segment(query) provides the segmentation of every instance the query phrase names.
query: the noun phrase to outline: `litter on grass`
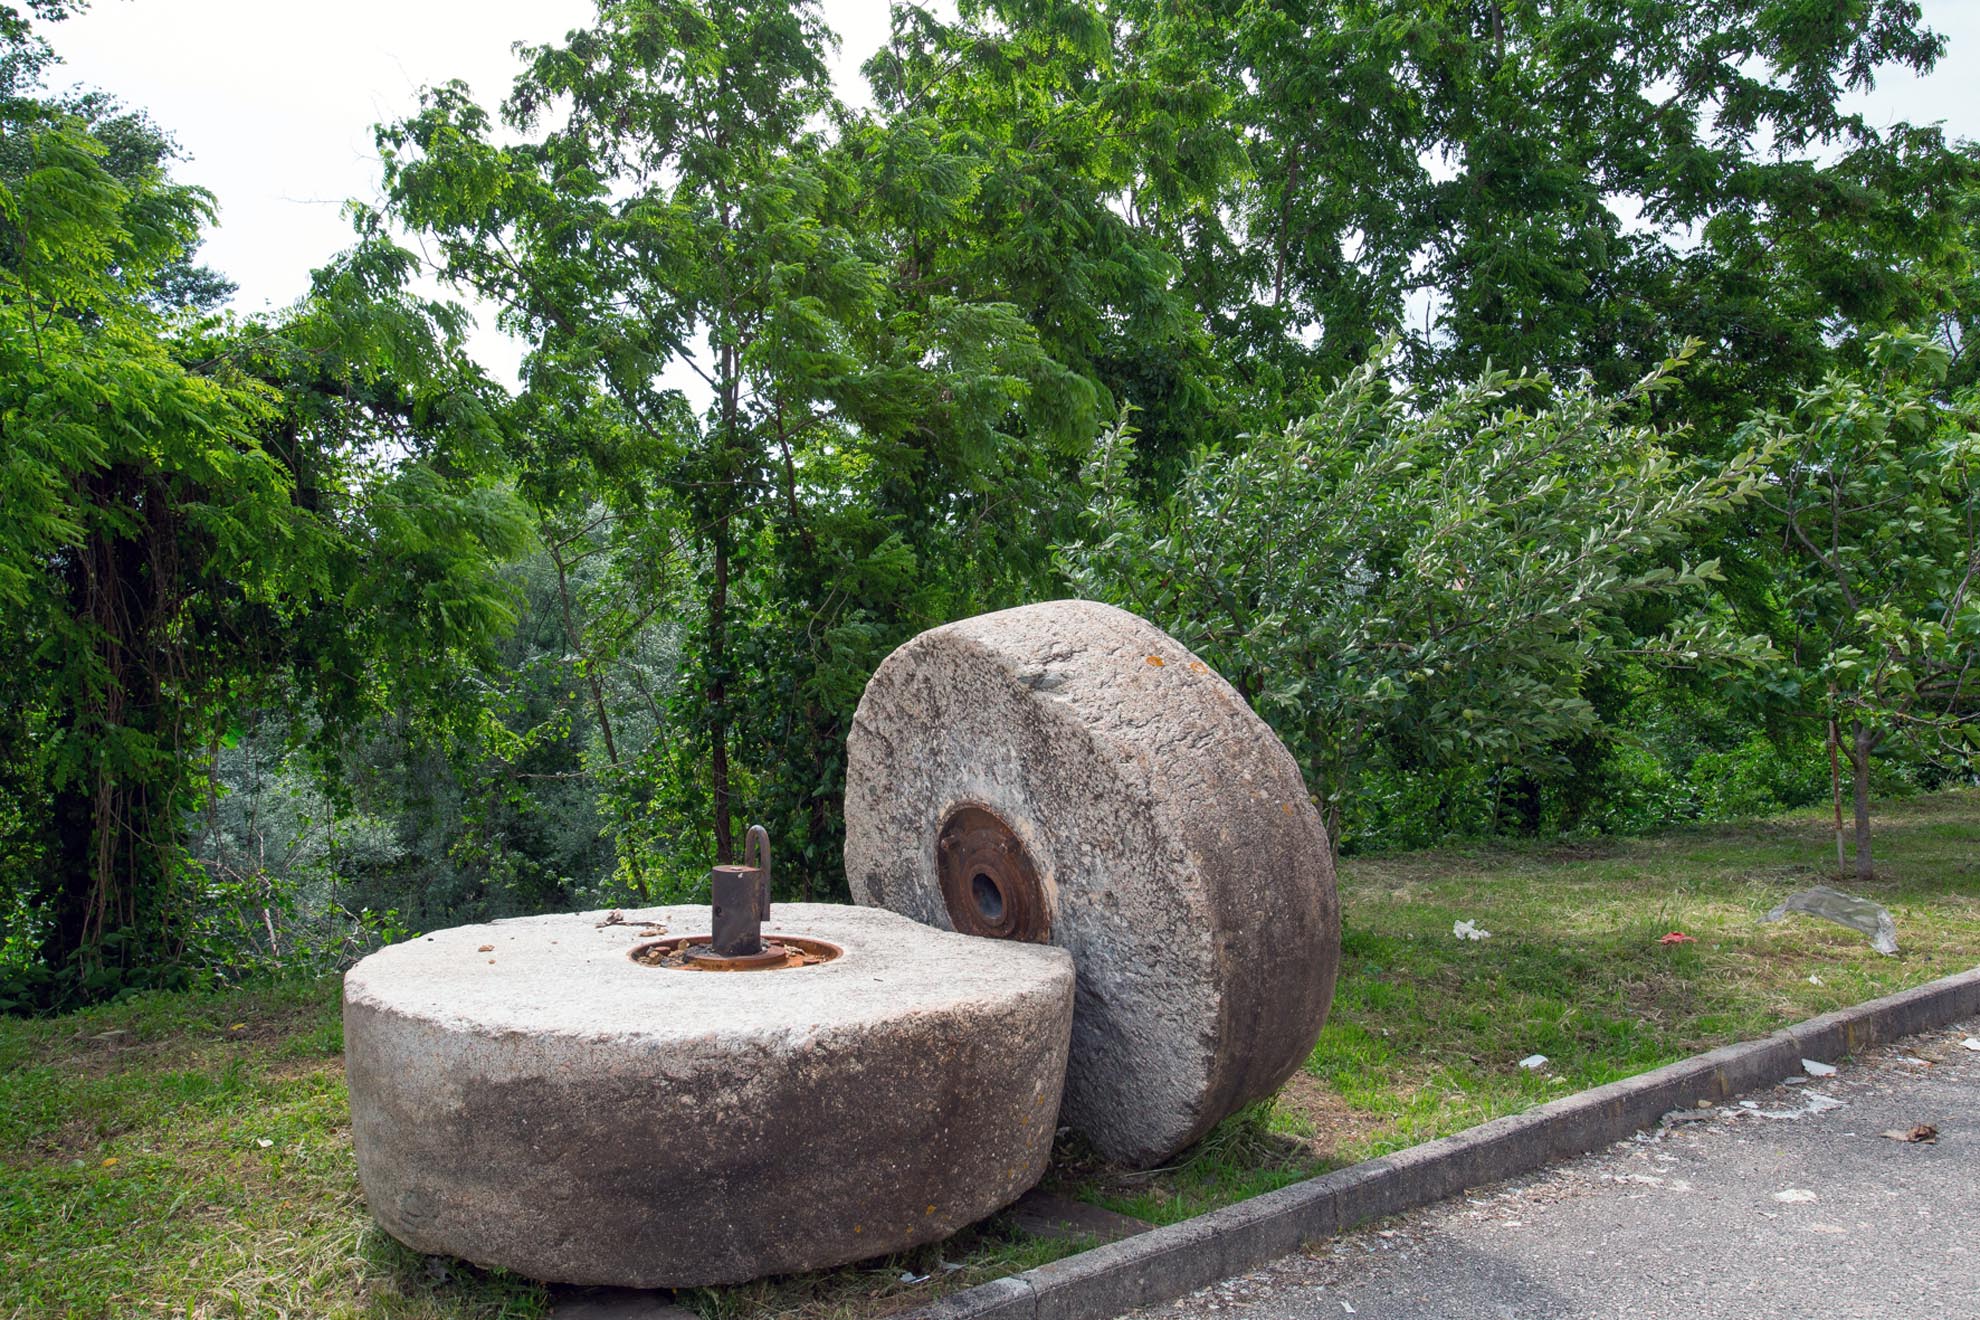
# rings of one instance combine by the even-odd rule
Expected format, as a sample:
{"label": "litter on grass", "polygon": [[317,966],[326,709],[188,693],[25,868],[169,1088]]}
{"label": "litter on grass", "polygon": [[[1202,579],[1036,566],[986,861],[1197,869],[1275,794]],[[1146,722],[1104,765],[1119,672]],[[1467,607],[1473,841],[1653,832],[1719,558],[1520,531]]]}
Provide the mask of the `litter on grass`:
{"label": "litter on grass", "polygon": [[1536,1070],[1544,1066],[1548,1061],[1548,1057],[1543,1054],[1536,1053],[1520,1060],[1518,1066],[1523,1069],[1530,1070]]}
{"label": "litter on grass", "polygon": [[1662,945],[1670,946],[1696,942],[1694,937],[1679,931],[1672,931],[1660,937],[1658,942]]}
{"label": "litter on grass", "polygon": [[1835,922],[1870,937],[1873,949],[1887,956],[1895,956],[1898,952],[1893,918],[1885,908],[1869,900],[1845,894],[1827,886],[1817,886],[1791,895],[1760,919],[1764,922],[1782,921],[1789,912],[1797,912]]}
{"label": "litter on grass", "polygon": [[1472,920],[1462,920],[1454,923],[1452,932],[1454,936],[1462,940],[1481,941],[1492,937],[1492,932],[1480,928]]}

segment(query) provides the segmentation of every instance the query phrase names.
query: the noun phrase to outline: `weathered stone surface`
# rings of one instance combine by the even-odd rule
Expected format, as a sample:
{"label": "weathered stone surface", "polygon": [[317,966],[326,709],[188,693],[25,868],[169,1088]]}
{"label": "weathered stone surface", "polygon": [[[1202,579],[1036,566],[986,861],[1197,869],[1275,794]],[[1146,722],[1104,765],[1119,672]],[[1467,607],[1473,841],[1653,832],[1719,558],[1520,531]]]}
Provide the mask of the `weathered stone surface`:
{"label": "weathered stone surface", "polygon": [[[1061,601],[976,617],[920,634],[885,660],[867,686],[848,741],[845,864],[854,899],[948,929],[958,924],[942,888],[938,842],[947,823],[974,807],[1005,821],[1027,855],[1049,940],[1072,953],[1079,978],[1063,1118],[1112,1160],[1152,1164],[1184,1148],[1237,1108],[1274,1091],[1310,1053],[1331,1001],[1338,959],[1338,907],[1325,831],[1290,754],[1232,687],[1173,639],[1138,617],[1095,602]],[[1021,867],[1003,881],[1023,887]]]}
{"label": "weathered stone surface", "polygon": [[947,935],[887,912],[832,905],[778,904],[766,931],[829,941],[845,951],[833,962],[772,972],[714,973],[646,968],[627,956],[655,923],[675,936],[708,931],[706,907],[628,910],[626,925],[601,925],[605,912],[541,917],[447,930],[379,951],[345,976],[345,1047],[355,1146],[365,1197],[384,1228],[410,1246],[557,1282],[652,1288],[722,1283],[839,1264],[942,1238],[1013,1201],[1040,1178],[1050,1151],[1070,1029],[1074,973],[1062,950]]}

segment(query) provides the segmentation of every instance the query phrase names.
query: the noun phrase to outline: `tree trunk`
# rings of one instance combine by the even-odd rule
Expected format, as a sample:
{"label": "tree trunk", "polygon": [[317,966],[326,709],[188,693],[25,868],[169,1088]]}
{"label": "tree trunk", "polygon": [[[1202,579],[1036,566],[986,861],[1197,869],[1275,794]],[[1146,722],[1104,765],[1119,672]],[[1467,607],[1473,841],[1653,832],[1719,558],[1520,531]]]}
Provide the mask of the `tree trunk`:
{"label": "tree trunk", "polygon": [[710,740],[710,779],[717,866],[735,862],[730,812],[729,766],[727,748],[726,616],[729,570],[729,524],[726,515],[719,521],[714,534],[714,582],[709,604],[709,653],[710,681],[708,687]]}
{"label": "tree trunk", "polygon": [[[710,780],[712,819],[717,866],[736,863],[731,817],[728,745],[727,603],[734,513],[740,502],[739,478],[741,364],[733,339],[725,338],[718,364],[720,422],[715,453],[720,478],[731,485],[719,493],[712,534],[713,582],[709,600],[708,633],[709,680],[707,693],[710,740]],[[722,217],[723,230],[733,233],[733,220],[725,202]],[[726,303],[724,322],[733,326],[733,299]]]}
{"label": "tree trunk", "polygon": [[88,793],[72,787],[53,793],[49,816],[45,866],[39,880],[38,904],[46,916],[39,949],[39,957],[50,969],[60,969],[83,949],[95,878],[90,864],[95,852],[93,803]]}
{"label": "tree trunk", "polygon": [[1854,779],[1854,804],[1856,851],[1856,880],[1867,883],[1874,878],[1870,839],[1870,757],[1876,742],[1874,735],[1858,720],[1851,725],[1852,739],[1850,752]]}
{"label": "tree trunk", "polygon": [[1838,865],[1837,877],[1839,881],[1846,877],[1845,848],[1845,833],[1839,763],[1839,734],[1837,721],[1832,717],[1828,722],[1828,748],[1832,777],[1832,794],[1834,817],[1834,834]]}
{"label": "tree trunk", "polygon": [[[183,662],[161,627],[174,588],[171,513],[161,492],[127,467],[117,465],[91,478],[87,490],[92,505],[124,515],[135,534],[95,530],[76,549],[67,576],[69,610],[90,625],[101,687],[79,698],[76,709],[62,719],[65,733],[90,751],[90,768],[53,794],[49,835],[49,868],[40,888],[50,919],[38,950],[48,967],[161,964],[176,955],[163,902],[180,823],[174,806],[186,779],[175,732],[167,720],[160,676]],[[121,739],[164,756],[157,767],[134,766],[110,753],[108,744]],[[138,939],[105,942],[118,934]]]}
{"label": "tree trunk", "polygon": [[576,657],[589,691],[610,765],[616,770],[620,768],[620,759],[598,669],[590,660],[582,631],[577,624],[568,581],[568,571],[560,548],[554,536],[546,534],[543,540],[556,572],[561,615],[567,648]]}

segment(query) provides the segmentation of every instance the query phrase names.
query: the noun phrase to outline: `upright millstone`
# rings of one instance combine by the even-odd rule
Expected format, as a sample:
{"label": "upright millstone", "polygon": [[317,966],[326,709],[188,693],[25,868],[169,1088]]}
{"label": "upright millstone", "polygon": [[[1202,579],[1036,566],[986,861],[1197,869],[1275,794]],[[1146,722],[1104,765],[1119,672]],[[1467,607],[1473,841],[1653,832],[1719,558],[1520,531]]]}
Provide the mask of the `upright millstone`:
{"label": "upright millstone", "polygon": [[1095,602],[1059,601],[971,618],[918,635],[884,660],[865,690],[848,742],[845,864],[854,899],[962,933],[1059,945],[1073,955],[1077,994],[1062,1120],[1119,1163],[1147,1166],[1180,1151],[1241,1106],[1272,1093],[1311,1053],[1331,1001],[1338,960],[1338,907],[1326,833],[1290,754],[1231,686],[1172,638],[1139,617]]}

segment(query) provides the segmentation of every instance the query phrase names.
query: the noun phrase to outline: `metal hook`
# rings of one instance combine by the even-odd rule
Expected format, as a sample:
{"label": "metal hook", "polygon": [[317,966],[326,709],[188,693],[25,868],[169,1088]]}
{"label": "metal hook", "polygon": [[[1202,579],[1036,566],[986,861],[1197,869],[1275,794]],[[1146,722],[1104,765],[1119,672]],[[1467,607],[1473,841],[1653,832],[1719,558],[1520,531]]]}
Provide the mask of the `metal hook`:
{"label": "metal hook", "polygon": [[750,826],[746,835],[744,855],[744,865],[760,871],[760,887],[759,908],[761,920],[768,921],[771,913],[772,891],[772,871],[771,846],[766,827],[760,824]]}

